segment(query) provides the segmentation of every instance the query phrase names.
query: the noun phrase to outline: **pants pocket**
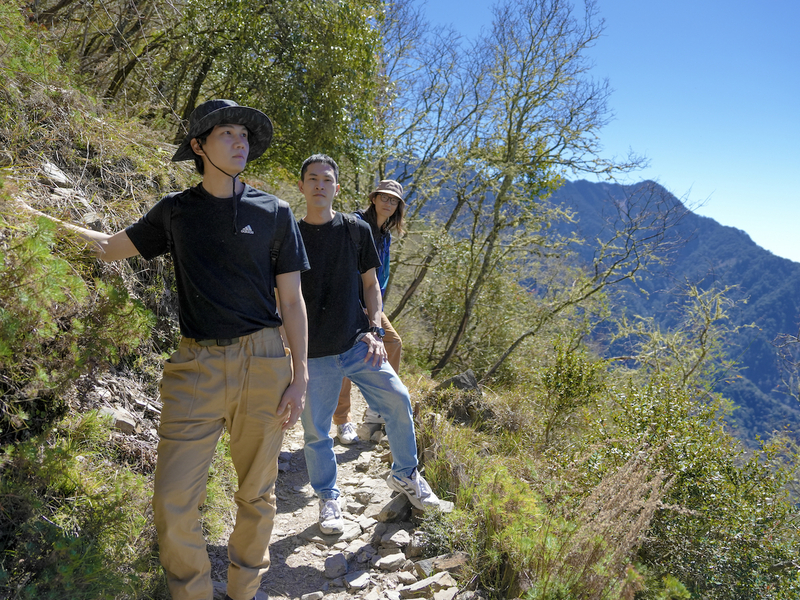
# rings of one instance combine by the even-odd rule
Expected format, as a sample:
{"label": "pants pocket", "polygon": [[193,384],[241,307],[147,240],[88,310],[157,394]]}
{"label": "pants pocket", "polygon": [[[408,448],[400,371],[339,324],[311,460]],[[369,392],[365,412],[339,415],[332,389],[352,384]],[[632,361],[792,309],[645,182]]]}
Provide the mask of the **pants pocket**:
{"label": "pants pocket", "polygon": [[269,421],[277,418],[277,409],[285,390],[291,382],[292,372],[291,357],[287,355],[282,357],[250,357],[247,370],[247,376],[245,406],[245,414],[249,417],[265,421]]}
{"label": "pants pocket", "polygon": [[197,393],[198,382],[200,374],[199,361],[195,358],[181,359],[186,357],[180,356],[180,352],[176,352],[164,365],[162,378],[159,384],[159,388],[162,404],[161,422],[185,418],[191,416],[194,403]]}

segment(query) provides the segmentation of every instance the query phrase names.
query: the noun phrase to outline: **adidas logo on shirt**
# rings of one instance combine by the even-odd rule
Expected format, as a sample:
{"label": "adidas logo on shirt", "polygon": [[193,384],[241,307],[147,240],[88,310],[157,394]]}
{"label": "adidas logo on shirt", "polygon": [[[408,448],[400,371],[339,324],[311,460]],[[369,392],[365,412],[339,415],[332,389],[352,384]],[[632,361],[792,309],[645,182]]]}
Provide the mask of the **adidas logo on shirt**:
{"label": "adidas logo on shirt", "polygon": [[241,229],[241,233],[246,234],[254,234],[254,232],[250,225],[248,225]]}

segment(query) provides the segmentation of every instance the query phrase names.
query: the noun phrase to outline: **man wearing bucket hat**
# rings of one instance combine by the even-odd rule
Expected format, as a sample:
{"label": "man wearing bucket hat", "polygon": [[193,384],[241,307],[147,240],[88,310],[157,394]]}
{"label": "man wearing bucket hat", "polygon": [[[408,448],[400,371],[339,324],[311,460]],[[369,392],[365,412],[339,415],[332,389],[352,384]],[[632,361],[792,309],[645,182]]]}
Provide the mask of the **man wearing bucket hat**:
{"label": "man wearing bucket hat", "polygon": [[[353,214],[369,223],[381,263],[376,270],[382,300],[384,299],[389,280],[390,258],[390,249],[393,230],[401,235],[404,231],[405,203],[403,199],[403,186],[395,180],[388,179],[380,181],[369,197],[370,205],[365,209],[359,209]],[[345,377],[342,382],[337,408],[332,421],[337,427],[337,436],[341,444],[351,444],[358,439],[355,426],[351,421],[350,415],[351,397],[351,381]],[[383,342],[387,355],[387,361],[399,375],[402,349],[402,340],[385,314],[382,305],[380,317],[381,326],[384,330]],[[385,418],[367,406],[364,423],[385,423]]]}
{"label": "man wearing bucket hat", "polygon": [[[261,156],[271,142],[272,124],[264,113],[228,100],[212,100],[199,105],[189,118],[189,132],[171,160],[193,160],[203,177],[201,185],[162,198],[137,222],[112,236],[65,223],[92,244],[101,260],[112,261],[139,255],[148,260],[170,251],[175,268],[182,338],[178,348],[166,362],[160,386],[162,405],[153,505],[161,559],[174,600],[212,600],[213,594],[210,565],[198,512],[205,499],[207,478],[216,443],[225,427],[230,435],[230,452],[238,477],[236,524],[228,542],[229,560],[227,599],[252,600],[270,563],[268,547],[276,509],[274,489],[278,471],[277,461],[285,430],[295,424],[303,409],[307,380],[307,323],[299,273],[310,268],[298,227],[288,204],[238,180],[247,163]],[[282,325],[286,334],[287,352],[278,327]]]}

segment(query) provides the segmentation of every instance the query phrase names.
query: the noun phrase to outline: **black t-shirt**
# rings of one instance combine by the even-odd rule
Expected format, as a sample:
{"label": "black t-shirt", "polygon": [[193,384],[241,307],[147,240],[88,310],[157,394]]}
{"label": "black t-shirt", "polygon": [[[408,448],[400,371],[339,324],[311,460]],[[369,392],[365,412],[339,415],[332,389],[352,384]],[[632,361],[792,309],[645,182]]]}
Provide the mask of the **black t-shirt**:
{"label": "black t-shirt", "polygon": [[360,274],[380,265],[369,225],[360,219],[354,219],[356,227],[360,228],[358,250],[341,213],[336,213],[331,221],[322,225],[312,225],[300,220],[299,227],[312,269],[301,274],[302,290],[308,312],[309,334],[308,358],[315,358],[340,354],[352,347],[359,333],[368,330],[369,321],[360,304],[359,291]]}
{"label": "black t-shirt", "polygon": [[307,270],[309,265],[296,222],[288,204],[271,195],[246,185],[240,197],[222,199],[211,196],[199,185],[160,200],[137,222],[126,229],[127,234],[144,259],[151,259],[170,250],[166,231],[165,206],[171,206],[170,226],[179,302],[179,317],[181,333],[186,337],[204,339],[236,337],[250,334],[263,328],[280,326],[281,322],[277,312],[270,252],[277,225],[282,224],[284,234],[276,265],[276,274]]}

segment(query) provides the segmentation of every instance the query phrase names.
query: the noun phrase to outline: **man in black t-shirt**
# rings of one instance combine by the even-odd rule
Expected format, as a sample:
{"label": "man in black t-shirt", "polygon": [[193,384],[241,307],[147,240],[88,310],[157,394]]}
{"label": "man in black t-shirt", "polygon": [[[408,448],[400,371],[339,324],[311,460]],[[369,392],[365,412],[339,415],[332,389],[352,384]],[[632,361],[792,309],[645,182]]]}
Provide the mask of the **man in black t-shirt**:
{"label": "man in black t-shirt", "polygon": [[[161,561],[174,600],[211,600],[213,593],[210,565],[198,510],[205,498],[208,472],[223,427],[229,430],[231,455],[238,477],[236,525],[229,539],[228,600],[252,600],[270,563],[268,547],[276,509],[274,489],[278,471],[277,461],[285,430],[294,425],[302,412],[307,381],[307,322],[299,275],[309,266],[295,219],[286,202],[244,184],[237,178],[248,162],[260,156],[270,144],[273,126],[265,114],[227,100],[212,100],[199,105],[190,116],[188,134],[171,160],[193,160],[203,177],[201,185],[163,198],[143,218],[124,230],[112,235],[63,224],[91,243],[102,261],[115,261],[140,254],[147,260],[170,251],[175,267],[179,301],[180,345],[165,364],[160,387],[162,406],[153,505]],[[278,328],[284,326],[288,353]]]}
{"label": "man in black t-shirt", "polygon": [[[302,415],[305,439],[305,455],[311,484],[320,499],[319,529],[326,535],[343,532],[339,489],[336,484],[337,468],[330,429],[343,377],[348,377],[361,391],[370,407],[384,417],[393,460],[392,471],[387,480],[389,487],[405,494],[418,509],[439,507],[439,500],[417,469],[417,451],[412,411],[408,391],[387,361],[380,324],[382,301],[376,271],[380,263],[369,225],[364,221],[333,211],[332,204],[339,191],[338,165],[327,155],[313,155],[303,163],[299,188],[307,202],[307,215],[298,223],[311,267],[301,275],[303,297],[306,303],[309,325],[309,379],[306,405]],[[364,308],[360,305],[359,282],[363,285]]]}

